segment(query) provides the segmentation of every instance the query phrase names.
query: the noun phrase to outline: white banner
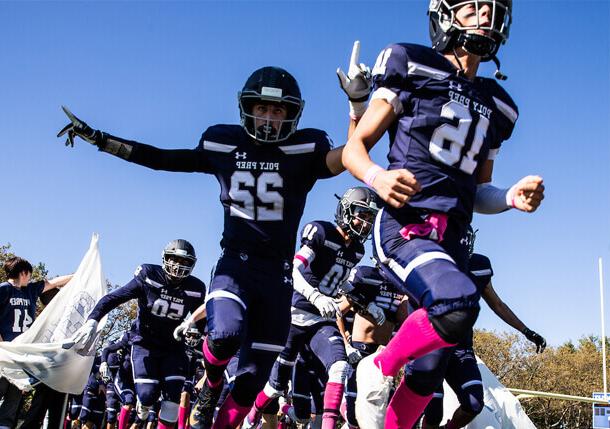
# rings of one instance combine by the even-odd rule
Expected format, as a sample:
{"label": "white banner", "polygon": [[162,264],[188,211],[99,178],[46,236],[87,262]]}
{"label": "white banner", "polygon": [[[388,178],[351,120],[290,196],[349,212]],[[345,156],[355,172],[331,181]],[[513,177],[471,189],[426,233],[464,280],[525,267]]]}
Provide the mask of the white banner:
{"label": "white banner", "polygon": [[[87,350],[76,352],[72,349],[69,340],[84,323],[87,317],[99,299],[107,293],[106,281],[102,269],[98,246],[98,235],[94,234],[89,248],[70,282],[61,289],[28,330],[10,342],[0,342],[0,374],[5,377],[22,390],[29,390],[36,381],[40,381],[55,390],[66,393],[79,394],[83,391],[93,364],[96,342]],[[105,317],[98,326],[98,336],[104,326]]]}

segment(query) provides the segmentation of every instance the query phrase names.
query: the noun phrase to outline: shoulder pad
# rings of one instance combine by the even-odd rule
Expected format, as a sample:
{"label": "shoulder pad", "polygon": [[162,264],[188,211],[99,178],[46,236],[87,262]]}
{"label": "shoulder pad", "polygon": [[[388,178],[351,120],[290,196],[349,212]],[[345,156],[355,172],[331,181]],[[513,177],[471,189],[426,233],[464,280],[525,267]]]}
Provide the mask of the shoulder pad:
{"label": "shoulder pad", "polygon": [[515,123],[519,115],[518,108],[516,104],[505,89],[498,83],[496,79],[484,77],[480,78],[484,85],[486,90],[490,93],[498,111],[500,113],[509,120],[511,124]]}
{"label": "shoulder pad", "polygon": [[235,150],[238,146],[240,144],[247,140],[247,136],[241,126],[237,125],[231,125],[219,124],[210,127],[203,133],[198,146],[197,149],[214,152],[229,153]]}
{"label": "shoulder pad", "polygon": [[282,144],[278,145],[279,149],[286,154],[293,155],[311,153],[322,151],[324,152],[332,149],[333,143],[327,133],[321,130],[312,128],[305,128],[296,131],[287,142],[289,144]]}

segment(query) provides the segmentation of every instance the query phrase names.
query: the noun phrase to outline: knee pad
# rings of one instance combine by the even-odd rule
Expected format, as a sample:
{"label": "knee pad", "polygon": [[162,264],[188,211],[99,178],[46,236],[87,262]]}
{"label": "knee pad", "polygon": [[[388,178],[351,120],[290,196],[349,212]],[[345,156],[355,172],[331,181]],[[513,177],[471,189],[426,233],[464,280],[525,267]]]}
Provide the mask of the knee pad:
{"label": "knee pad", "polygon": [[337,361],[331,365],[328,371],[328,382],[339,383],[344,383],[345,379],[349,365],[346,361]]}
{"label": "knee pad", "polygon": [[158,390],[158,385],[153,383],[139,383],[136,385],[137,397],[137,402],[143,404],[149,408],[154,405],[158,398],[157,392]]}
{"label": "knee pad", "polygon": [[146,406],[144,405],[138,400],[136,404],[136,412],[137,416],[140,420],[145,421],[148,417],[149,412],[152,407],[153,406]]}
{"label": "knee pad", "polygon": [[206,340],[207,346],[210,351],[214,357],[220,360],[227,360],[233,357],[241,346],[241,336],[236,335],[231,337],[213,339],[207,338]]}
{"label": "knee pad", "polygon": [[174,423],[178,420],[178,416],[179,404],[174,402],[166,401],[161,401],[161,404],[159,414],[159,419],[165,422]]}
{"label": "knee pad", "polygon": [[482,384],[474,384],[465,388],[459,398],[460,404],[460,408],[465,412],[473,416],[473,418],[480,414],[484,406],[484,396],[483,391]]}
{"label": "knee pad", "polygon": [[437,316],[429,315],[429,319],[439,336],[448,343],[457,344],[467,336],[474,325],[478,316],[480,308],[478,307],[467,308],[456,310]]}

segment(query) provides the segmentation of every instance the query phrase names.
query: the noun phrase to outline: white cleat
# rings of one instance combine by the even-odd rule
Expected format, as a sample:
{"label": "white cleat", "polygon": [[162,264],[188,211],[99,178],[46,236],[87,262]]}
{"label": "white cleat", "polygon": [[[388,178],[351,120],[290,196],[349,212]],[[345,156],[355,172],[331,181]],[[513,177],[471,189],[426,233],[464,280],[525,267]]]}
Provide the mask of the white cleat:
{"label": "white cleat", "polygon": [[371,355],[364,358],[358,363],[357,370],[357,393],[355,409],[357,420],[361,428],[372,429],[384,429],[386,411],[388,406],[391,389],[393,385],[393,377],[383,375],[381,371],[374,362],[374,358],[378,355],[381,349]]}

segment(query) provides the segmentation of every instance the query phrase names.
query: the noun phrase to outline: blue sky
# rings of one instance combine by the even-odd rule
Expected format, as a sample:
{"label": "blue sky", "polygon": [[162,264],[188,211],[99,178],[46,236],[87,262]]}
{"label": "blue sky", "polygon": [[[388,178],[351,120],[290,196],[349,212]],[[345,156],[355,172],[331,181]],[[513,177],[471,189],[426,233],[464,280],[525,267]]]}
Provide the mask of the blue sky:
{"label": "blue sky", "polygon": [[[35,262],[44,261],[53,275],[74,271],[86,249],[92,232],[99,232],[104,272],[113,283],[127,283],[138,263],[159,263],[161,250],[170,238],[185,237],[195,245],[200,259],[194,272],[206,281],[218,253],[223,218],[215,179],[205,175],[156,172],[111,157],[80,141],[71,150],[54,136],[66,121],[59,105],[65,104],[93,126],[120,136],[167,148],[193,148],[207,125],[238,122],[236,94],[252,70],[265,65],[279,65],[292,72],[299,81],[306,103],[300,126],[326,129],[337,145],[345,142],[348,106],[335,75],[336,66],[346,68],[354,39],[362,42],[361,60],[372,66],[379,51],[391,42],[429,43],[425,1],[263,1],[168,2],[0,2],[0,141],[3,179],[3,209],[0,215],[0,243],[11,243],[15,252]],[[477,250],[490,256],[495,270],[494,287],[524,321],[554,344],[599,331],[597,256],[602,256],[610,266],[609,111],[610,80],[609,51],[610,5],[605,1],[516,1],[510,39],[499,53],[508,80],[503,84],[519,105],[521,115],[512,139],[505,143],[495,165],[494,182],[505,187],[532,172],[544,177],[548,193],[541,209],[533,215],[513,212],[474,218],[478,233]],[[332,218],[336,202],[333,195],[357,183],[347,174],[317,184],[308,201],[303,221]],[[485,307],[477,326],[496,330],[510,330]],[[374,150],[374,158],[383,165],[388,142],[385,136]],[[480,74],[491,75],[492,65],[483,66]]]}

